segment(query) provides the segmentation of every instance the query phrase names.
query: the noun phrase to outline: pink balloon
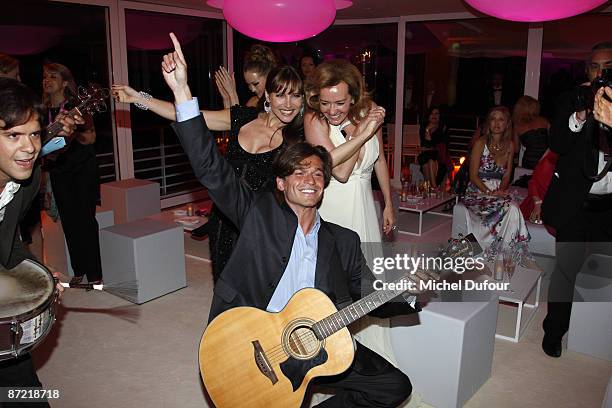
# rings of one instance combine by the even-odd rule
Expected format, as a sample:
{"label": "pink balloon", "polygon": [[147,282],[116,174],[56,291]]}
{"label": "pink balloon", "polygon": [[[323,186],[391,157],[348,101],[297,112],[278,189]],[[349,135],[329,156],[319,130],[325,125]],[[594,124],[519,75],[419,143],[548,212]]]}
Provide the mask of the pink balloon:
{"label": "pink balloon", "polygon": [[315,36],[331,25],[335,18],[336,8],[334,0],[224,0],[223,9],[224,17],[233,28],[246,35],[260,40],[274,42],[288,42],[301,40]]}
{"label": "pink balloon", "polygon": [[[335,1],[336,9],[338,10],[347,8],[352,6],[354,1],[350,0],[333,0]],[[223,7],[223,0],[207,0],[207,5],[211,7],[222,9]]]}
{"label": "pink balloon", "polygon": [[514,21],[527,22],[539,22],[560,19],[577,15],[590,10],[606,2],[606,0],[464,0],[471,6],[484,13],[501,19]]}

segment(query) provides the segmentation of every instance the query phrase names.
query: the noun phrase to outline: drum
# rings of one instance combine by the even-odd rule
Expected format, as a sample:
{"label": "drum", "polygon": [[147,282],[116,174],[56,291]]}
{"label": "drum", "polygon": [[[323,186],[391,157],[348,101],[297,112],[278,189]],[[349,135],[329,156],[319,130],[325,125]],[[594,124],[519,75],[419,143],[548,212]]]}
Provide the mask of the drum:
{"label": "drum", "polygon": [[42,265],[34,261],[26,259],[13,269],[8,270],[0,266],[0,361],[16,357],[28,352],[39,344],[49,332],[55,320],[55,307],[58,294],[52,274]]}

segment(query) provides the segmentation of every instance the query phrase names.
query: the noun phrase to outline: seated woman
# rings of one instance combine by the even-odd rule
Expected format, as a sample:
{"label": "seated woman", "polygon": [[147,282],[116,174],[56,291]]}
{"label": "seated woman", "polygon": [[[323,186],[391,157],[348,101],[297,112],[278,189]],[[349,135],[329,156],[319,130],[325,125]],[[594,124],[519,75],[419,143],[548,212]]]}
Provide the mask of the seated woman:
{"label": "seated woman", "polygon": [[[542,224],[541,209],[541,204],[546,193],[556,166],[558,154],[550,150],[547,150],[536,166],[528,185],[528,195],[519,206],[524,217],[534,224]],[[545,226],[551,235],[556,235],[554,228]]]}
{"label": "seated woman", "polygon": [[505,107],[499,106],[491,109],[487,115],[485,131],[475,143],[472,150],[470,160],[470,181],[468,185],[466,194],[462,200],[468,211],[468,231],[472,232],[485,249],[486,259],[493,260],[500,248],[510,246],[516,249],[519,260],[528,255],[527,246],[529,235],[524,219],[518,207],[507,192],[510,181],[514,152],[511,137],[510,111]]}
{"label": "seated woman", "polygon": [[529,169],[534,169],[540,159],[548,147],[548,136],[550,124],[546,118],[539,116],[540,110],[540,105],[538,101],[530,96],[524,95],[518,99],[514,107],[512,119],[514,129],[513,136],[514,148],[519,150],[521,145],[525,147],[520,166]]}
{"label": "seated woman", "polygon": [[448,137],[445,127],[441,119],[441,113],[439,107],[431,106],[426,114],[424,122],[419,131],[421,146],[425,150],[420,153],[417,159],[423,173],[426,181],[429,181],[431,186],[435,187],[441,184],[446,176],[448,175],[449,165],[452,170],[452,165],[447,151]]}

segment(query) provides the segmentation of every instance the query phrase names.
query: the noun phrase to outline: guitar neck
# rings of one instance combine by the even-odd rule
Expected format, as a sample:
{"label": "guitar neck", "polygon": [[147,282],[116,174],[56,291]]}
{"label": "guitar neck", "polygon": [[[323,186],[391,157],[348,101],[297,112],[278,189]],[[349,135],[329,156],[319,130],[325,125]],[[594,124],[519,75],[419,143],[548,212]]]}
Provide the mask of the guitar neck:
{"label": "guitar neck", "polygon": [[[57,120],[47,126],[47,140],[52,138],[56,136],[63,129],[63,125]],[[79,109],[84,105],[80,103],[80,105],[72,109],[66,113],[66,116],[73,118],[75,114],[81,115],[81,113]]]}
{"label": "guitar neck", "polygon": [[403,293],[407,290],[407,283],[414,282],[405,276],[393,282],[395,285],[389,286],[398,288],[394,290],[374,291],[368,295],[335,313],[315,323],[312,328],[316,336],[321,340],[331,335],[340,330]]}

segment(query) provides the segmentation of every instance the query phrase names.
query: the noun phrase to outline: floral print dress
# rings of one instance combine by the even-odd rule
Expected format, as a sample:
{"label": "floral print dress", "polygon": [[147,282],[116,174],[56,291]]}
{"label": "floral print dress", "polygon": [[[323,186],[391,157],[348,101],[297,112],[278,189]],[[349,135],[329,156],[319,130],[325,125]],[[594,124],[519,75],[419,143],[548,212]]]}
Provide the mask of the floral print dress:
{"label": "floral print dress", "polygon": [[[510,194],[504,197],[484,195],[477,186],[470,182],[467,188],[466,193],[462,201],[468,210],[467,214],[468,222],[468,231],[474,234],[478,241],[485,249],[485,255],[489,261],[493,260],[502,247],[511,247],[515,249],[516,258],[521,263],[530,257],[527,244],[530,238],[523,216],[517,203]],[[503,176],[506,170],[506,166],[501,166],[496,163],[487,146],[485,145],[480,161],[478,173],[479,177],[490,190],[494,191],[499,188]]]}

